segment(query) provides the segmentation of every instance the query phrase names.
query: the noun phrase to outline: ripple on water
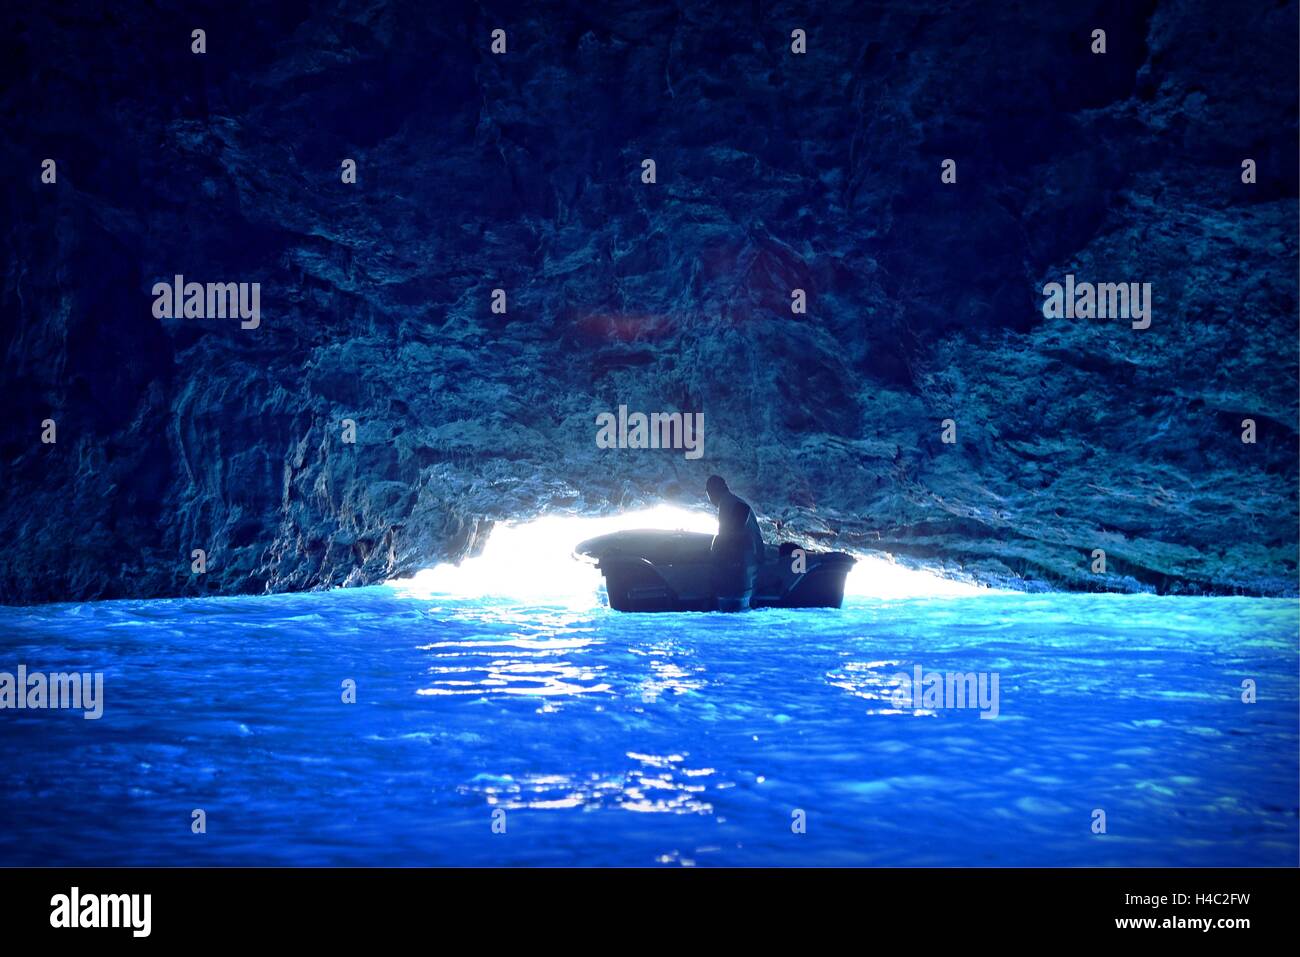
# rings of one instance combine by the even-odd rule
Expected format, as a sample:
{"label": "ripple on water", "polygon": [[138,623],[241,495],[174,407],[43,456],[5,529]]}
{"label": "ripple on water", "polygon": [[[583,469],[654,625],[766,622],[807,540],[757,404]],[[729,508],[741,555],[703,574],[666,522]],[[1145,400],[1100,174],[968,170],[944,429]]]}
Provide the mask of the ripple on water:
{"label": "ripple on water", "polygon": [[[732,864],[1293,865],[1297,854],[1297,605],[1296,601],[1055,595],[849,603],[840,611],[767,610],[749,615],[622,616],[605,610],[403,597],[389,588],[303,595],[0,608],[0,664],[104,671],[105,717],[91,722],[65,712],[9,712],[0,721],[6,787],[0,790],[0,864]],[[1000,713],[988,721],[975,710],[897,708],[892,693],[914,669],[999,674]],[[202,844],[189,840],[189,810],[205,807],[211,827]],[[1107,812],[1108,832],[1096,840],[1089,826],[1096,807]],[[1256,704],[1239,700],[1246,677],[1262,689]],[[356,702],[343,703],[343,681],[355,682]],[[496,810],[507,815],[504,833],[492,830]]]}

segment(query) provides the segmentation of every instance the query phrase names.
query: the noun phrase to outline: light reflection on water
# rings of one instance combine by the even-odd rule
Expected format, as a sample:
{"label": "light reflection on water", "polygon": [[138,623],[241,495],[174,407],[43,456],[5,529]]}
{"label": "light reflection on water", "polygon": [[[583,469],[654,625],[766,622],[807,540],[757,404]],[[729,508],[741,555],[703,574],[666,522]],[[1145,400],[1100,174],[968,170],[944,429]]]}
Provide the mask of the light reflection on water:
{"label": "light reflection on water", "polygon": [[[742,615],[627,616],[592,607],[541,607],[500,600],[404,597],[388,587],[291,596],[0,608],[0,669],[104,671],[106,712],[98,723],[64,711],[0,713],[0,864],[894,864],[1294,864],[1297,852],[1296,601],[1049,595],[850,602],[842,611],[765,611]],[[930,670],[1000,674],[1000,715],[983,721],[975,710],[899,709],[893,698],[899,676],[919,664]],[[201,806],[208,813],[208,834],[190,834],[190,811]],[[1110,832],[1091,835],[1091,811],[1106,808]],[[1245,678],[1260,687],[1258,704],[1239,701]],[[357,704],[341,703],[343,681],[356,681]],[[793,812],[805,812],[807,833],[791,830]],[[493,811],[505,812],[505,833],[493,832]]]}
{"label": "light reflection on water", "polygon": [[419,650],[433,651],[438,662],[429,668],[432,684],[415,692],[420,696],[512,694],[548,697],[610,692],[609,685],[599,682],[600,666],[589,668],[581,664],[577,653],[592,643],[592,639],[533,638],[514,637],[502,640],[454,641],[420,646]]}

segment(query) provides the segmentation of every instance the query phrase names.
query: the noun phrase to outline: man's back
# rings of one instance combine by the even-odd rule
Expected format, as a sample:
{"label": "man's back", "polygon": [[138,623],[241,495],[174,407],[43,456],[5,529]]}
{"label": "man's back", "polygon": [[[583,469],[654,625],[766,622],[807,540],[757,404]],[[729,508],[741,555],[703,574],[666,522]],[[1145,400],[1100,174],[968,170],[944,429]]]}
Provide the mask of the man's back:
{"label": "man's back", "polygon": [[724,554],[733,560],[750,561],[757,564],[762,561],[764,549],[762,535],[752,508],[740,498],[728,490],[719,494],[718,509],[719,532],[714,541],[713,550]]}
{"label": "man's back", "polygon": [[711,548],[713,561],[713,588],[719,611],[741,611],[749,607],[758,569],[764,556],[764,545],[756,517],[748,504],[731,493],[722,477],[713,474],[706,483],[706,493],[710,501],[718,507],[719,532],[713,539]]}

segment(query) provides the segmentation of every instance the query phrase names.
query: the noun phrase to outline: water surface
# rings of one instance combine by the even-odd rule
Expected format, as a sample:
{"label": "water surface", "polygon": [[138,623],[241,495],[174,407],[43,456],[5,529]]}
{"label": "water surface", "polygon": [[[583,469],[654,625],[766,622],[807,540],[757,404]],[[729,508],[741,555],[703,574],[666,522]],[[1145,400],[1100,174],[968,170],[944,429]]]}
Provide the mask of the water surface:
{"label": "water surface", "polygon": [[[1297,602],[1280,600],[1053,594],[851,602],[842,610],[767,610],[741,615],[622,615],[604,609],[410,597],[386,586],[301,595],[0,608],[0,671],[103,671],[105,712],[96,722],[69,711],[0,711],[0,864],[701,865],[1295,865],[1297,861]],[[900,710],[891,699],[897,673],[925,670],[997,674],[999,717],[981,720],[979,709]],[[206,812],[207,833],[191,833],[192,810]],[[1258,702],[1241,702],[1245,679],[1257,682]],[[356,704],[342,702],[348,679],[356,682]],[[1097,810],[1105,811],[1106,832],[1093,834]]]}

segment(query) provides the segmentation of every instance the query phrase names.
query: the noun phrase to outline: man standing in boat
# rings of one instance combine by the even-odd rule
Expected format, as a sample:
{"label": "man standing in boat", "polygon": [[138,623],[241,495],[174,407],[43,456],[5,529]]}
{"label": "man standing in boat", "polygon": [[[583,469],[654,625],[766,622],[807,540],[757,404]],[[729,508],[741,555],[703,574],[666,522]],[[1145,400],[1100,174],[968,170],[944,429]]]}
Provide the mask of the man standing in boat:
{"label": "man standing in boat", "polygon": [[721,611],[735,611],[748,609],[758,568],[763,559],[765,546],[754,512],[749,505],[731,492],[722,476],[712,475],[706,481],[706,493],[711,503],[717,506],[719,529],[711,545],[714,593]]}

